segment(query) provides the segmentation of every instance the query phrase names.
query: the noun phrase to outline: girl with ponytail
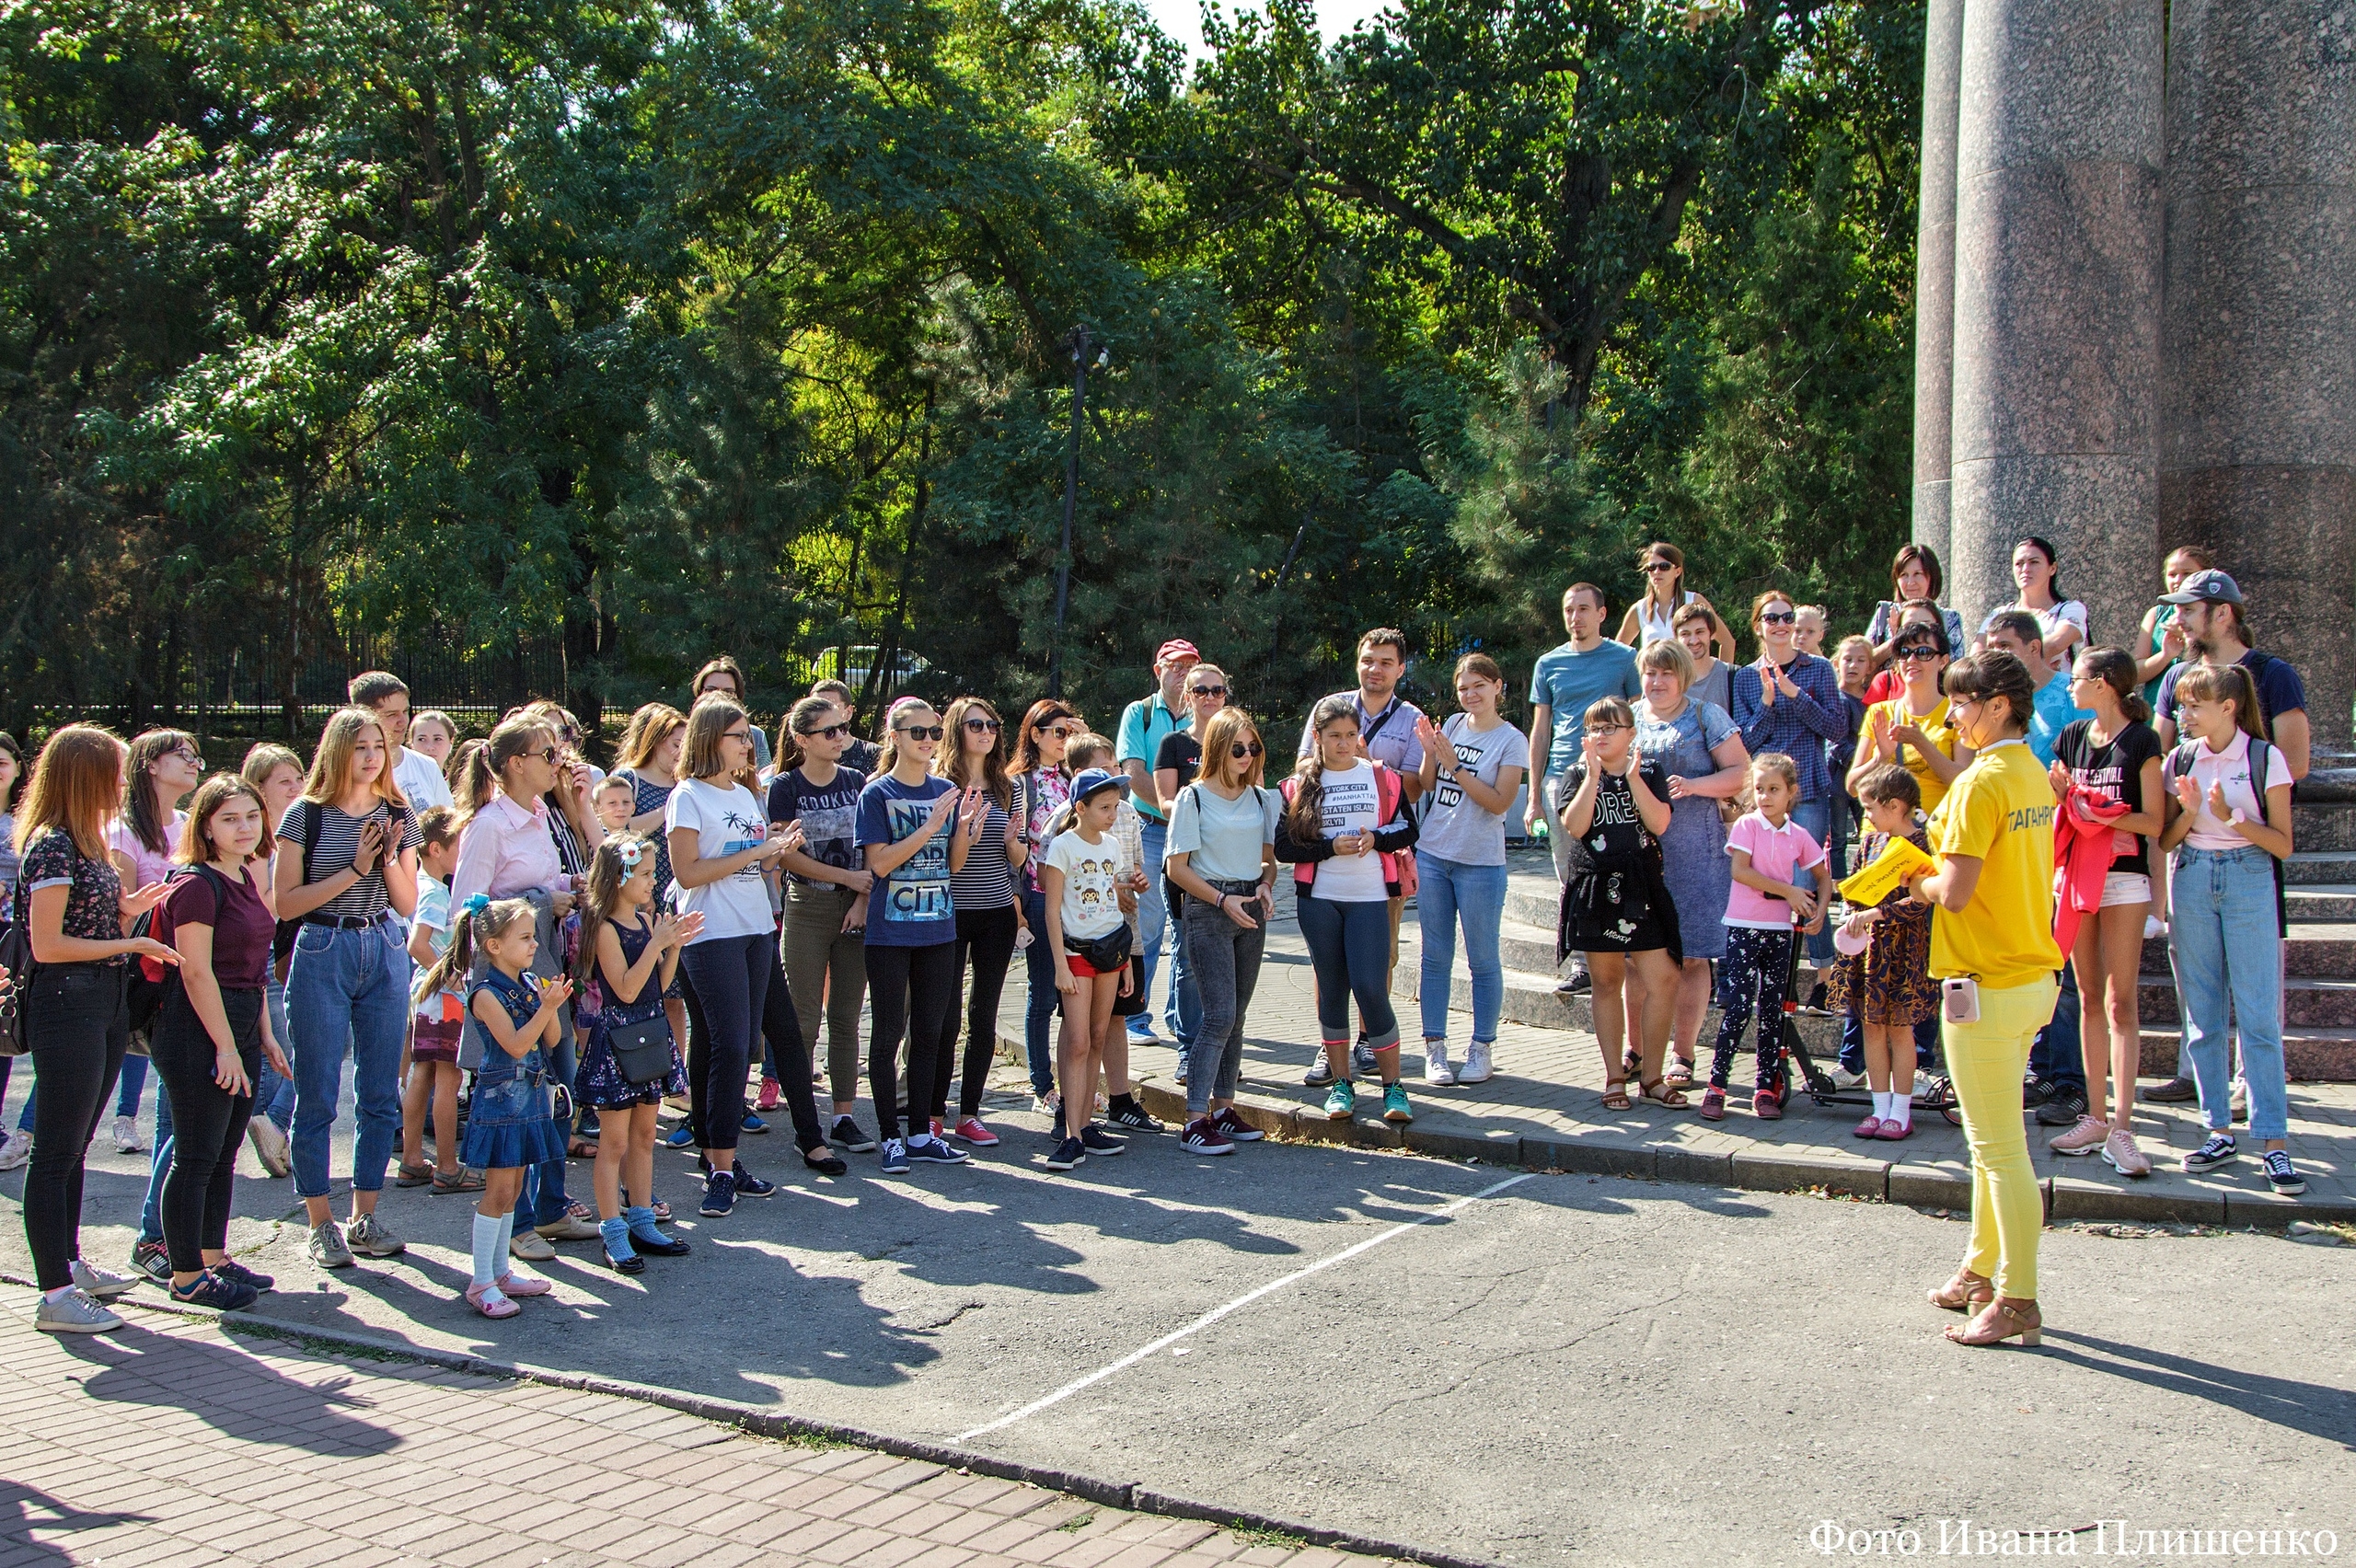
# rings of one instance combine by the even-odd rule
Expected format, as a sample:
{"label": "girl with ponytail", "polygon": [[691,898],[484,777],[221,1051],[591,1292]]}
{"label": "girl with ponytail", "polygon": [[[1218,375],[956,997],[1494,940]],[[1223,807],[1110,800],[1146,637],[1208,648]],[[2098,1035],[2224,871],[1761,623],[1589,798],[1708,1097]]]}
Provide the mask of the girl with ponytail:
{"label": "girl with ponytail", "polygon": [[[2139,982],[2146,918],[2154,907],[2150,841],[2162,828],[2162,744],[2149,721],[2152,712],[2137,686],[2138,663],[2124,649],[2095,646],[2078,652],[2069,690],[2072,702],[2094,715],[2066,726],[2058,739],[2050,779],[2066,813],[2122,807],[2125,813],[2110,822],[2112,857],[2103,879],[2099,906],[2078,922],[2070,956],[2085,1002],[2081,1031],[2088,1110],[2050,1146],[2061,1156],[2096,1155],[2127,1176],[2146,1176],[2152,1167],[2136,1146],[2130,1123],[2140,1051]],[[2110,1110],[2106,1119],[2106,1073],[2111,1083]]]}

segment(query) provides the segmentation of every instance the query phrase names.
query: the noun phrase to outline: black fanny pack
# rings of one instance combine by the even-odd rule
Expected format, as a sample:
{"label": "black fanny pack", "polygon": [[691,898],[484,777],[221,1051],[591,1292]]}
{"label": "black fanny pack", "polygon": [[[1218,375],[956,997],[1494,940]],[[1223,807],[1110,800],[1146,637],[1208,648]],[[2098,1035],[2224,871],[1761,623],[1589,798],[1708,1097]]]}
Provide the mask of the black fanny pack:
{"label": "black fanny pack", "polygon": [[673,1056],[673,1034],[667,1017],[660,1011],[640,1022],[609,1027],[606,1035],[607,1044],[622,1078],[634,1086],[652,1082],[667,1076]]}
{"label": "black fanny pack", "polygon": [[1126,966],[1130,956],[1131,934],[1126,922],[1103,937],[1082,940],[1066,934],[1064,940],[1066,951],[1082,959],[1099,974],[1113,974]]}

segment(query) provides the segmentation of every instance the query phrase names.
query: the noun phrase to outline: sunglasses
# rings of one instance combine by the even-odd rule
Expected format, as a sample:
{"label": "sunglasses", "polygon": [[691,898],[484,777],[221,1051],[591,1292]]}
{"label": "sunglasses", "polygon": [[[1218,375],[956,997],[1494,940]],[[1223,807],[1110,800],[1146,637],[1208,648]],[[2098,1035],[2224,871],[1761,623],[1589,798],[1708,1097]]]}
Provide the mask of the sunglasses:
{"label": "sunglasses", "polygon": [[1229,687],[1222,686],[1194,686],[1189,688],[1189,695],[1199,697],[1226,697]]}
{"label": "sunglasses", "polygon": [[896,732],[907,735],[914,740],[937,742],[942,739],[945,733],[945,727],[939,725],[928,726],[917,726],[896,727]]}
{"label": "sunglasses", "polygon": [[817,736],[831,740],[839,738],[849,733],[850,730],[850,725],[844,723],[797,732],[805,736]]}
{"label": "sunglasses", "polygon": [[176,749],[165,755],[181,759],[199,770],[202,769],[204,766],[202,756],[185,747]]}
{"label": "sunglasses", "polygon": [[1762,624],[1795,624],[1796,620],[1796,612],[1768,612],[1762,614],[1760,618]]}
{"label": "sunglasses", "polygon": [[1642,569],[1645,574],[1650,575],[1675,572],[1678,569],[1673,563],[1657,560],[1646,563]]}
{"label": "sunglasses", "polygon": [[1264,748],[1259,743],[1237,743],[1231,746],[1230,753],[1232,758],[1239,760],[1261,757],[1264,754]]}
{"label": "sunglasses", "polygon": [[1898,650],[1893,657],[1902,662],[1927,661],[1941,656],[1936,649],[1931,646],[1918,645]]}
{"label": "sunglasses", "polygon": [[551,745],[525,755],[536,755],[553,767],[559,761],[560,754],[556,746]]}
{"label": "sunglasses", "polygon": [[968,717],[962,722],[967,731],[978,733],[998,733],[1001,727],[999,720],[976,717]]}
{"label": "sunglasses", "polygon": [[1077,732],[1072,726],[1060,722],[1052,722],[1036,726],[1037,732],[1060,739],[1068,739]]}

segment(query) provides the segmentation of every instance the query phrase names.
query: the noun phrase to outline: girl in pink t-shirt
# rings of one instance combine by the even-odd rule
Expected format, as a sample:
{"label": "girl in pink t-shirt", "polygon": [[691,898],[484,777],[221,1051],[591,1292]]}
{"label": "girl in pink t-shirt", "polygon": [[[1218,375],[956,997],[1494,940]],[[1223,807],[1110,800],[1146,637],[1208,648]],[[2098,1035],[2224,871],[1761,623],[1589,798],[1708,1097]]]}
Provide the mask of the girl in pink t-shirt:
{"label": "girl in pink t-shirt", "polygon": [[1807,935],[1820,929],[1831,892],[1831,872],[1824,850],[1789,816],[1799,790],[1796,763],[1785,754],[1769,752],[1751,761],[1750,785],[1755,809],[1740,817],[1728,831],[1725,850],[1732,860],[1734,882],[1727,907],[1727,950],[1718,975],[1722,1016],[1710,1080],[1699,1111],[1703,1119],[1720,1120],[1725,1113],[1727,1085],[1738,1042],[1756,1008],[1758,1019],[1753,1111],[1763,1119],[1780,1119],[1782,1107],[1777,1083],[1784,995],[1792,968],[1796,917]]}

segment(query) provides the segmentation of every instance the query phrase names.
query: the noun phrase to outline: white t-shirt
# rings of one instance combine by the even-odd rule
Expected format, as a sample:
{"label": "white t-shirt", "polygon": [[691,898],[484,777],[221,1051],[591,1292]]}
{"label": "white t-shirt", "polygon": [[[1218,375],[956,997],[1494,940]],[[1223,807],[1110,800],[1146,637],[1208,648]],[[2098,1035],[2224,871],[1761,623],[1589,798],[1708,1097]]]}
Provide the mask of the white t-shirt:
{"label": "white t-shirt", "polygon": [[[733,783],[722,787],[705,780],[681,779],[665,806],[664,836],[680,827],[697,830],[699,857],[705,859],[722,859],[766,841],[767,824],[761,805],[749,790]],[[697,940],[768,935],[775,928],[759,865],[752,861],[727,877],[695,888],[678,887],[674,903],[680,914],[701,913],[706,923]]]}
{"label": "white t-shirt", "polygon": [[453,805],[453,799],[441,769],[428,757],[404,745],[395,762],[394,780],[416,814],[433,807]]}
{"label": "white t-shirt", "polygon": [[[1380,825],[1380,801],[1374,767],[1363,759],[1346,770],[1326,768],[1322,775],[1322,835],[1330,841],[1353,833],[1370,832]],[[1388,897],[1380,855],[1371,850],[1363,856],[1336,856],[1315,865],[1311,895],[1333,902],[1384,902]]]}
{"label": "white t-shirt", "polygon": [[1096,845],[1089,845],[1076,828],[1058,835],[1048,847],[1045,863],[1062,872],[1066,882],[1059,909],[1062,931],[1067,937],[1090,940],[1107,936],[1125,920],[1118,901],[1118,881],[1126,872],[1128,860],[1115,837],[1108,833]]}

